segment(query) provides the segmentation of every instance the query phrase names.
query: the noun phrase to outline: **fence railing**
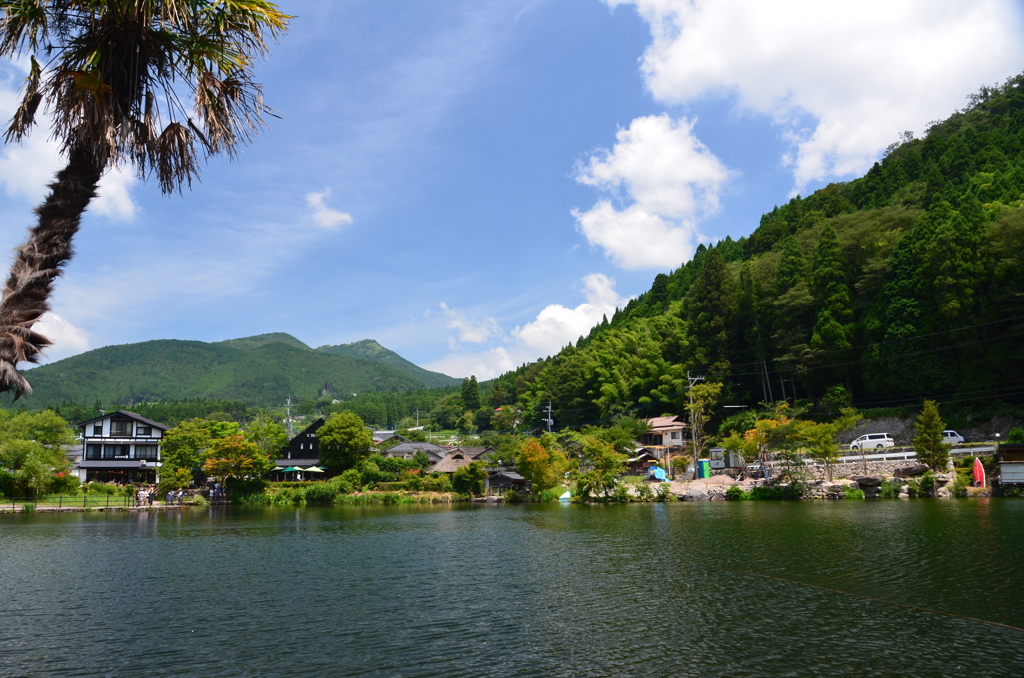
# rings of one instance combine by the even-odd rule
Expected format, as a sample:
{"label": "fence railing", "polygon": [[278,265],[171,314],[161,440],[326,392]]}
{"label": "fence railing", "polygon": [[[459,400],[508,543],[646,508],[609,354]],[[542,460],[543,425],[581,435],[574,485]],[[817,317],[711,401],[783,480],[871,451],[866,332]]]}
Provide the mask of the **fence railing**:
{"label": "fence railing", "polygon": [[0,508],[5,509],[9,508],[16,511],[27,505],[32,506],[34,511],[35,507],[58,508],[109,508],[130,507],[135,505],[136,500],[135,496],[103,494],[80,494],[78,495],[46,495],[14,497],[0,497]]}

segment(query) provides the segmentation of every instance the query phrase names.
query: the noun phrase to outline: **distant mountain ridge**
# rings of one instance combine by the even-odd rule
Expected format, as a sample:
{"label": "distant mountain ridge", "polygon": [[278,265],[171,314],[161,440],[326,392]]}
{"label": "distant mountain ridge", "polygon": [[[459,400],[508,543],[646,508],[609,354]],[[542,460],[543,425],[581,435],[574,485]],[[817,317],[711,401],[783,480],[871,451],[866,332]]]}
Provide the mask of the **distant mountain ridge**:
{"label": "distant mountain ridge", "polygon": [[290,395],[294,398],[315,398],[322,395],[362,393],[376,391],[405,391],[457,384],[460,380],[420,368],[372,340],[313,349],[288,333],[272,333],[217,342],[159,340],[105,347],[32,369],[27,373],[35,393],[23,400],[29,408],[61,405],[66,402],[91,403],[96,401],[129,403],[171,399],[202,398],[240,400],[253,405],[277,405]]}
{"label": "distant mountain ridge", "polygon": [[461,383],[461,380],[439,373],[430,371],[418,366],[386,348],[373,339],[366,339],[352,343],[332,346],[326,345],[318,347],[316,351],[328,354],[360,358],[386,364],[420,381],[430,388],[445,387]]}

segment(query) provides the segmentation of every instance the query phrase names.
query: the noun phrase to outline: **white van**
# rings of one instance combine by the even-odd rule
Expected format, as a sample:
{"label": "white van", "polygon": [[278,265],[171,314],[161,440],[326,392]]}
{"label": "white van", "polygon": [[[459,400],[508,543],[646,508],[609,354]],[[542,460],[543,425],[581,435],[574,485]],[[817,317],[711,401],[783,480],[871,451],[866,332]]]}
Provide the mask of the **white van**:
{"label": "white van", "polygon": [[960,444],[964,443],[964,438],[959,434],[955,431],[951,430],[944,430],[943,433],[943,443],[950,444]]}
{"label": "white van", "polygon": [[877,449],[894,447],[894,442],[890,434],[886,433],[878,433],[864,435],[853,441],[850,445],[851,450]]}

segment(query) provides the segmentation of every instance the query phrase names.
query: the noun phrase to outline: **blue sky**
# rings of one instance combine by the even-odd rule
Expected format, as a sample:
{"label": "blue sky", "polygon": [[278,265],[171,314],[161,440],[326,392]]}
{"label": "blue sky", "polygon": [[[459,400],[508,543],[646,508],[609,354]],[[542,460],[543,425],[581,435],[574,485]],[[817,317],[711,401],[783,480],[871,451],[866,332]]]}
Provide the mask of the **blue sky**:
{"label": "blue sky", "polygon": [[[513,366],[554,352],[647,287],[656,274],[682,265],[699,242],[750,234],[762,213],[793,195],[861,174],[904,129],[921,135],[928,122],[948,116],[970,92],[1024,70],[1021,5],[1013,0],[892,0],[849,3],[658,0],[489,0],[437,3],[357,0],[280,4],[297,17],[269,60],[257,68],[269,104],[283,115],[234,162],[211,158],[194,188],[171,198],[121,172],[107,176],[76,241],[77,254],[60,282],[43,326],[57,341],[51,360],[107,345],[166,338],[214,341],[274,331],[288,332],[312,346],[373,338],[418,364],[457,376],[492,377]],[[41,128],[26,144],[0,150],[0,248],[10,251],[20,240],[59,160]],[[10,117],[23,71],[9,63],[0,72],[0,115]]]}

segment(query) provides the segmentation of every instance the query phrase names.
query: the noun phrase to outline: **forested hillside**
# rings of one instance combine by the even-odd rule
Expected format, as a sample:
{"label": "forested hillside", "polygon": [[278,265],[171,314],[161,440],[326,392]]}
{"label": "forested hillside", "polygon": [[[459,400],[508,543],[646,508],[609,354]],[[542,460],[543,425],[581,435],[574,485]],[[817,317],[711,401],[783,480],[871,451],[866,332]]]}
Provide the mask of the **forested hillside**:
{"label": "forested hillside", "polygon": [[688,372],[726,383],[725,401],[740,405],[795,398],[818,403],[830,392],[833,400],[852,399],[859,408],[919,403],[926,396],[949,402],[1021,401],[1024,367],[1024,75],[996,88],[983,88],[963,110],[930,127],[921,139],[906,132],[862,178],[833,185],[768,211],[750,237],[700,247],[692,260],[669,274],[657,275],[650,290],[555,356],[496,379],[491,403],[519,403],[528,421],[539,422],[540,408],[551,399],[559,426],[596,422],[624,412],[651,415],[682,412]]}
{"label": "forested hillside", "polygon": [[31,409],[75,403],[84,404],[94,403],[132,405],[142,402],[195,399],[234,400],[257,406],[280,406],[289,394],[295,399],[350,397],[354,394],[377,391],[413,391],[432,386],[441,378],[454,382],[450,377],[421,370],[430,380],[425,382],[379,359],[401,358],[381,346],[381,355],[369,358],[338,355],[314,350],[288,334],[278,333],[214,343],[193,341],[161,340],[101,348],[32,369],[29,376],[36,391],[23,402]]}
{"label": "forested hillside", "polygon": [[347,344],[339,345],[328,345],[317,347],[316,351],[328,354],[361,358],[385,364],[416,379],[427,387],[450,387],[460,384],[461,380],[439,373],[426,370],[403,358],[396,353],[380,345],[376,340],[367,339]]}

